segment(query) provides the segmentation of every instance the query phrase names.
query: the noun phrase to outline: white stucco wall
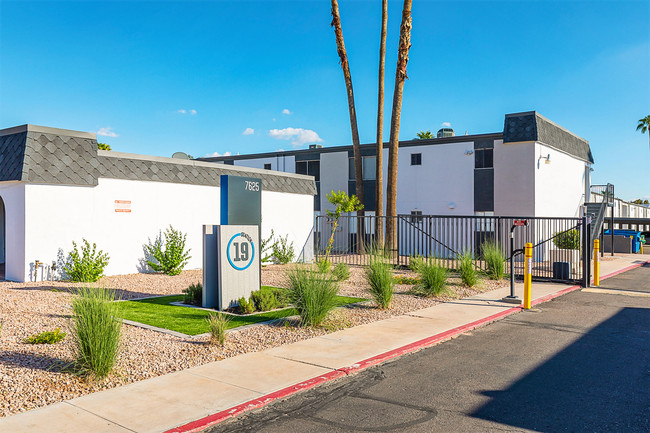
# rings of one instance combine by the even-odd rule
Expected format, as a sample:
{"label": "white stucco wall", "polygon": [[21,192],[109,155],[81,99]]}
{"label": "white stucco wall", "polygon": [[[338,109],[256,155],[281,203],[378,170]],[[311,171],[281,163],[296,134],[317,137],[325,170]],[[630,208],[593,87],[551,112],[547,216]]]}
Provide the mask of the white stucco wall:
{"label": "white stucco wall", "polygon": [[504,144],[502,140],[495,140],[493,157],[494,173],[494,215],[499,216],[535,216],[535,142],[512,143]]}
{"label": "white stucco wall", "polygon": [[[584,203],[585,179],[585,162],[574,157],[539,143],[535,143],[535,216],[546,217],[576,217],[581,216],[581,207]],[[545,160],[550,154],[550,163],[546,165]]]}
{"label": "white stucco wall", "polygon": [[260,158],[250,159],[234,160],[234,166],[241,166],[253,168],[264,169],[264,164],[271,164],[271,170],[291,173],[295,173],[295,156],[280,156],[276,157]]}
{"label": "white stucco wall", "polygon": [[[405,147],[399,149],[397,190],[398,197],[397,210],[398,214],[409,214],[414,210],[420,210],[425,215],[470,215],[474,213],[474,155],[465,155],[466,151],[473,150],[473,142],[463,142],[437,145]],[[411,153],[422,153],[422,165],[411,165]],[[384,182],[387,182],[387,173],[388,155],[384,151],[385,160]]]}
{"label": "white stucco wall", "polygon": [[326,196],[332,191],[343,191],[347,192],[348,188],[348,179],[349,175],[348,170],[348,151],[343,152],[322,153],[320,156],[320,177],[321,199],[321,214],[325,214],[325,210],[334,210],[334,206],[330,204]]}
{"label": "white stucco wall", "polygon": [[5,278],[11,280],[22,281],[25,275],[25,184],[20,182],[2,182],[0,185],[0,196],[4,202],[5,210]]}
{"label": "white stucco wall", "polygon": [[[124,274],[145,271],[143,245],[154,238],[169,225],[187,234],[187,247],[191,249],[191,258],[186,269],[200,269],[202,262],[202,225],[220,223],[220,187],[109,179],[100,179],[97,187],[85,187],[54,185],[20,185],[25,191],[24,217],[20,218],[20,212],[11,218],[20,230],[20,223],[24,220],[25,241],[8,239],[7,252],[12,256],[18,250],[17,259],[8,263],[7,279],[22,281],[34,279],[33,266],[36,259],[48,265],[61,259],[59,250],[66,256],[71,249],[73,240],[79,244],[85,238],[110,255],[110,262],[105,271],[106,275]],[[267,237],[272,227],[278,235],[289,235],[298,256],[309,238],[313,223],[313,196],[262,191],[262,234]],[[115,200],[131,201],[131,212],[115,212]],[[5,198],[6,193],[0,192],[11,212],[17,212],[19,199]],[[52,277],[47,266],[38,276],[38,280]],[[26,246],[21,260],[19,246],[11,242]]]}

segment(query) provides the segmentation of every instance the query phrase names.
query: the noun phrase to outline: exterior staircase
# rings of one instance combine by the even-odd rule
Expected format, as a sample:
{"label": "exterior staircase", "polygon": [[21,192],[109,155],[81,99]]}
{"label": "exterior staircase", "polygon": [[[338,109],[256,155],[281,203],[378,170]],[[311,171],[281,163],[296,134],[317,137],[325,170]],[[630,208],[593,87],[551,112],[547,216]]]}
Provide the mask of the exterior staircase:
{"label": "exterior staircase", "polygon": [[614,185],[610,184],[605,185],[592,185],[590,188],[591,195],[590,199],[594,198],[598,201],[589,202],[585,202],[586,209],[585,216],[591,217],[591,240],[596,239],[600,234],[604,223],[607,210],[608,207],[613,206],[614,198]]}

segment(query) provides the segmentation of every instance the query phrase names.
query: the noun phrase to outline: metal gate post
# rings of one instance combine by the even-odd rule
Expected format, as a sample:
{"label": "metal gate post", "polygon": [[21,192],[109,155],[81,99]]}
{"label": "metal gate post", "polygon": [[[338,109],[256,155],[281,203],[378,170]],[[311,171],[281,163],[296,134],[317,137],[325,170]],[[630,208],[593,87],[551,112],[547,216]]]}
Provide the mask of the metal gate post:
{"label": "metal gate post", "polygon": [[582,220],[582,234],[583,232],[582,241],[582,256],[583,260],[582,267],[582,287],[586,288],[589,287],[590,278],[588,265],[589,259],[589,252],[588,246],[589,242],[588,240],[589,236],[587,224],[587,217],[583,215]]}

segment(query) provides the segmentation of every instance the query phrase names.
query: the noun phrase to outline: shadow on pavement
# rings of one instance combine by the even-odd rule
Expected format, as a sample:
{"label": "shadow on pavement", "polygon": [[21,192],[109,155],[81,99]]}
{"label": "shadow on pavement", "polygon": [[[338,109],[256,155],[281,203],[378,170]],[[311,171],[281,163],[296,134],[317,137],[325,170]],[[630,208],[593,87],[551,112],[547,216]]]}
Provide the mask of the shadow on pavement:
{"label": "shadow on pavement", "polygon": [[522,428],[539,431],[650,431],[649,403],[650,399],[650,354],[648,342],[650,335],[650,309],[636,308],[622,308],[620,312],[593,328],[585,335],[506,389],[482,392],[492,400],[473,412],[471,416]]}

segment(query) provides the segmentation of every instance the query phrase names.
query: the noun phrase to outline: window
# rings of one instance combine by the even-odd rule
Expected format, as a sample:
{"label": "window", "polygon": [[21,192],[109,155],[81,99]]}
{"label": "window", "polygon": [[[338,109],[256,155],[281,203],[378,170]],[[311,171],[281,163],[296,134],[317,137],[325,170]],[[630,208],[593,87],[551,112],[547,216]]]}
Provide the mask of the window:
{"label": "window", "polygon": [[296,161],[296,173],[301,174],[313,176],[317,182],[320,180],[320,161],[316,160],[312,161]]}
{"label": "window", "polygon": [[265,163],[264,165],[264,169],[269,170],[271,170],[271,163]]}
{"label": "window", "polygon": [[363,157],[362,164],[363,180],[376,180],[376,157],[372,156],[370,157]]}
{"label": "window", "polygon": [[475,149],[475,168],[479,169],[482,168],[493,168],[493,149]]}
{"label": "window", "polygon": [[421,157],[421,153],[412,153],[411,156],[411,165],[421,165],[421,161],[422,161]]}
{"label": "window", "polygon": [[410,218],[412,223],[418,223],[422,222],[423,218],[422,217],[422,211],[413,210],[415,211],[411,211],[411,216]]}

